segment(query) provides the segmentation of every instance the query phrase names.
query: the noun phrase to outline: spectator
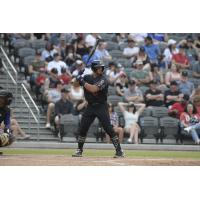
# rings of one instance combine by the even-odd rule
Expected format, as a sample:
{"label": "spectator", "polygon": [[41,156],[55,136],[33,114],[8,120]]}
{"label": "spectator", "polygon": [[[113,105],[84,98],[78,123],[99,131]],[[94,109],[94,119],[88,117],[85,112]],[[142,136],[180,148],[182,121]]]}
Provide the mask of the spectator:
{"label": "spectator", "polygon": [[[110,103],[108,103],[108,109],[110,118],[111,124],[112,125],[115,132],[118,136],[120,143],[124,142],[123,141],[124,136],[124,132],[123,128],[119,126],[119,118],[118,114],[114,111],[114,106]],[[109,143],[110,143],[110,138],[106,133],[106,142]]]}
{"label": "spectator", "polygon": [[116,36],[116,41],[119,45],[125,43],[127,39],[126,38],[126,34],[124,33],[117,33],[115,34]]}
{"label": "spectator", "polygon": [[84,40],[83,37],[78,37],[76,43],[75,44],[75,48],[76,54],[80,55],[81,57],[85,55],[87,52],[88,51]]}
{"label": "spectator", "polygon": [[110,70],[108,71],[107,72],[108,79],[110,84],[113,85],[117,82],[116,81],[120,78],[120,76],[125,74],[123,70],[123,69],[122,65],[118,63],[119,64],[113,63],[110,65]]}
{"label": "spectator", "polygon": [[179,102],[182,100],[183,96],[178,89],[178,85],[176,81],[172,81],[170,84],[170,89],[165,91],[164,96],[164,100],[165,106],[169,108],[169,107],[173,105],[174,103]]}
{"label": "spectator", "polygon": [[164,84],[164,80],[162,72],[160,71],[158,65],[156,64],[151,64],[151,71],[149,73],[150,81],[151,81],[155,80],[158,84],[159,85],[158,88],[166,88],[166,86]]}
{"label": "spectator", "polygon": [[199,95],[195,95],[193,99],[193,103],[197,111],[197,112],[199,115],[200,117],[200,93]]}
{"label": "spectator", "polygon": [[192,82],[188,81],[188,75],[187,71],[182,71],[181,76],[181,80],[179,81],[178,82],[180,92],[184,94],[188,94],[189,96],[193,96],[195,90],[194,89],[194,84]]}
{"label": "spectator", "polygon": [[158,61],[158,57],[160,54],[160,50],[158,46],[159,45],[153,44],[153,41],[151,37],[147,36],[145,39],[145,44],[144,49],[145,47],[145,52],[146,52],[149,58],[151,63],[157,63]]}
{"label": "spectator", "polygon": [[75,77],[74,80],[73,78],[71,82],[72,86],[71,84],[70,95],[69,93],[71,101],[75,104],[76,103],[79,101],[84,99],[84,91],[82,87],[80,85],[78,81],[76,81]]}
{"label": "spectator", "polygon": [[47,43],[44,50],[42,51],[42,55],[41,56],[43,61],[49,62],[53,60],[53,56],[56,52],[57,53],[56,49],[54,49],[54,46],[49,42],[47,42]]}
{"label": "spectator", "polygon": [[120,96],[124,96],[124,92],[125,90],[128,86],[128,80],[126,74],[124,73],[125,74],[121,74],[121,75],[118,80],[117,80],[115,85],[116,89],[116,94]]}
{"label": "spectator", "polygon": [[188,103],[188,104],[184,111],[180,116],[181,127],[185,128],[187,128],[183,130],[185,130],[190,133],[191,133],[193,139],[195,143],[196,144],[200,144],[200,140],[198,134],[199,133],[195,130],[200,128],[198,125],[196,128],[191,128],[191,126],[193,126],[199,123],[200,121],[200,117],[197,112],[195,107],[192,103]]}
{"label": "spectator", "polygon": [[62,88],[64,89],[61,89],[61,99],[56,102],[55,105],[55,124],[56,132],[57,134],[60,127],[60,119],[62,115],[69,114],[73,114],[74,110],[73,112],[73,105],[71,101],[68,99],[70,99],[69,96],[69,92],[71,91],[66,88]]}
{"label": "spectator", "polygon": [[181,79],[181,75],[180,70],[178,66],[174,64],[172,64],[170,69],[171,70],[167,72],[165,76],[165,83],[168,87],[170,84],[170,82],[175,81],[180,81]]}
{"label": "spectator", "polygon": [[138,86],[147,85],[150,81],[150,79],[148,71],[144,70],[143,69],[143,62],[141,60],[137,60],[136,65],[137,68],[130,74],[130,78],[135,81]]}
{"label": "spectator", "polygon": [[107,43],[103,41],[102,40],[99,44],[97,49],[95,53],[99,61],[100,59],[103,63],[103,61],[108,61],[112,60],[112,58],[108,51],[106,50],[107,44]]}
{"label": "spectator", "polygon": [[62,59],[63,61],[66,56],[66,51],[65,51],[67,46],[66,39],[67,38],[63,35],[64,36],[60,36],[60,40],[58,44],[55,48],[57,51],[60,56],[61,54],[61,56]]}
{"label": "spectator", "polygon": [[195,78],[200,78],[200,52],[198,55],[198,61],[195,62],[192,66],[192,73],[193,71],[192,76]]}
{"label": "spectator", "polygon": [[154,41],[158,43],[159,42],[163,42],[167,41],[168,37],[167,33],[148,33],[148,36],[152,38]]}
{"label": "spectator", "polygon": [[200,36],[198,36],[196,40],[194,42],[196,48],[199,53],[200,49]]}
{"label": "spectator", "polygon": [[171,39],[169,39],[168,42],[168,47],[164,50],[163,54],[164,56],[164,60],[166,64],[166,68],[168,68],[168,66],[170,66],[172,59],[173,54],[177,54],[179,51],[177,47],[176,46],[177,42],[175,40]]}
{"label": "spectator", "polygon": [[50,123],[51,115],[53,114],[55,107],[55,103],[60,100],[61,96],[62,83],[61,82],[57,82],[56,87],[55,89],[52,89],[48,91],[47,98],[48,107],[47,110],[47,120],[45,128],[46,126],[46,128],[50,128],[51,127]]}
{"label": "spectator", "polygon": [[68,85],[70,83],[71,79],[71,75],[69,74],[68,73],[66,69],[67,68],[61,68],[61,75],[59,76],[58,77],[61,82],[65,85]]}
{"label": "spectator", "polygon": [[[66,58],[65,56],[64,61],[70,68],[72,66],[76,59],[78,55],[76,55],[75,48],[72,44],[70,44],[66,46],[65,52]],[[80,56],[79,57],[80,59]]]}
{"label": "spectator", "polygon": [[92,47],[95,45],[96,41],[99,36],[98,33],[91,33],[87,35],[86,34],[85,41],[87,47],[93,46]]}
{"label": "spectator", "polygon": [[[145,108],[145,104],[139,104],[127,103],[119,102],[118,105],[120,109],[123,114],[125,122],[125,132],[129,133],[130,135],[127,141],[128,143],[132,143],[134,138],[134,143],[137,144],[138,144],[138,136],[140,132],[140,128],[138,124],[138,119],[141,114],[144,110]],[[128,108],[126,111],[125,106],[128,106]],[[135,108],[138,107],[138,109]]]}
{"label": "spectator", "polygon": [[186,55],[188,58],[190,63],[196,60],[194,59],[196,58],[198,53],[195,46],[194,41],[192,37],[193,36],[188,36],[186,40],[185,49],[186,47]]}
{"label": "spectator", "polygon": [[26,134],[21,128],[19,124],[16,119],[12,118],[11,119],[11,129],[16,139],[29,139],[30,137],[30,135]]}
{"label": "spectator", "polygon": [[78,75],[79,73],[83,72],[83,76],[90,74],[92,74],[92,72],[91,68],[89,68],[87,67],[86,69],[85,65],[82,60],[76,60],[75,65],[76,69],[72,72],[72,76],[74,77]]}
{"label": "spectator", "polygon": [[123,54],[126,58],[131,59],[131,57],[133,61],[133,58],[137,55],[139,51],[139,47],[136,46],[135,42],[132,38],[132,37],[129,36],[128,41],[128,47],[124,48],[123,53]]}
{"label": "spectator", "polygon": [[143,43],[148,34],[146,33],[130,33],[130,34],[135,42],[140,44]]}
{"label": "spectator", "polygon": [[58,72],[56,68],[52,68],[50,72],[50,77],[47,77],[44,82],[44,86],[45,94],[49,89],[56,88],[57,83],[61,81],[59,81]]}
{"label": "spectator", "polygon": [[182,69],[186,69],[190,67],[189,63],[189,59],[187,57],[185,53],[185,48],[183,46],[179,46],[179,53],[175,54],[173,54],[172,59],[172,63],[176,64],[178,66]]}
{"label": "spectator", "polygon": [[161,91],[157,89],[157,82],[155,81],[151,81],[150,84],[150,88],[146,91],[144,96],[145,98],[146,105],[147,107],[154,106],[158,107],[163,105],[164,103],[164,97]]}
{"label": "spectator", "polygon": [[129,88],[125,89],[124,93],[124,97],[125,101],[129,102],[138,103],[142,102],[144,101],[142,91],[136,86],[136,82],[133,80],[128,83],[128,87]]}
{"label": "spectator", "polygon": [[54,60],[48,63],[47,69],[48,73],[50,72],[52,68],[56,68],[58,72],[58,75],[61,75],[61,68],[66,68],[66,69],[69,75],[70,74],[71,76],[70,70],[69,72],[68,67],[65,62],[61,61],[60,58],[61,58],[58,53],[55,53],[54,56]]}
{"label": "spectator", "polygon": [[28,72],[30,76],[30,85],[32,89],[33,87],[34,85],[35,87],[35,82],[41,68],[46,69],[46,63],[43,59],[42,61],[41,52],[39,51],[37,51],[35,57],[34,61],[28,66]]}
{"label": "spectator", "polygon": [[96,53],[93,54],[89,60],[88,59],[93,49],[93,46],[89,46],[87,50],[87,52],[82,58],[83,62],[89,66],[91,65],[91,64],[94,60],[98,60],[98,57]]}
{"label": "spectator", "polygon": [[182,100],[179,102],[174,103],[169,109],[168,112],[169,115],[176,118],[180,119],[180,116],[183,111],[184,113],[185,108],[186,108],[189,101],[189,95],[185,94],[184,93]]}
{"label": "spectator", "polygon": [[150,69],[150,61],[145,51],[144,47],[140,47],[139,52],[136,56],[134,61],[133,59],[133,65],[135,69],[136,65],[136,64],[138,60],[142,61],[143,63],[143,69],[148,70]]}

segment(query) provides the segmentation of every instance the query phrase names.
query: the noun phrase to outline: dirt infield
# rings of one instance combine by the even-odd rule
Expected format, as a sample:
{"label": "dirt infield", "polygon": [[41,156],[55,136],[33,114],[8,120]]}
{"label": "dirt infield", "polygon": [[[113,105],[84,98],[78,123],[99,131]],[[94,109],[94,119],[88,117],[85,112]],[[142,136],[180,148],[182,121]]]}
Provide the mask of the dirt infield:
{"label": "dirt infield", "polygon": [[200,166],[200,159],[186,159],[178,158],[174,159],[152,158],[134,158],[128,157],[115,159],[111,157],[91,157],[73,158],[68,156],[60,155],[2,155],[4,156],[0,156],[0,166]]}

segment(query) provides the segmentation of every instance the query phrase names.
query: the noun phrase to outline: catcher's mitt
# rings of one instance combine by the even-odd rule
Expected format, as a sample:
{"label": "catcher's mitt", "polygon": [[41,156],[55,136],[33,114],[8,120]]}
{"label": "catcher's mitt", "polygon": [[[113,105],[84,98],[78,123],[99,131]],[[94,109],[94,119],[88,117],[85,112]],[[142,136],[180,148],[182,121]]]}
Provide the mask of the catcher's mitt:
{"label": "catcher's mitt", "polygon": [[0,133],[0,147],[2,147],[7,146],[13,143],[15,139],[13,135],[13,134],[6,133],[2,133],[1,135]]}

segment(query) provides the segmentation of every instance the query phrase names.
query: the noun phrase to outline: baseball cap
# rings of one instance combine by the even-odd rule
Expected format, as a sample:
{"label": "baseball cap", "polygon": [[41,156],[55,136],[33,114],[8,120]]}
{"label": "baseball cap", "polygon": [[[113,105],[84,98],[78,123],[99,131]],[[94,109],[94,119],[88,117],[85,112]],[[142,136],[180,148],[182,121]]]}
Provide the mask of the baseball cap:
{"label": "baseball cap", "polygon": [[188,72],[186,71],[182,71],[181,75],[187,77],[188,76]]}
{"label": "baseball cap", "polygon": [[178,83],[176,81],[172,81],[171,80],[170,85],[176,85],[177,87]]}
{"label": "baseball cap", "polygon": [[60,55],[58,53],[54,53],[53,56],[54,58]]}
{"label": "baseball cap", "polygon": [[80,65],[83,64],[83,61],[78,59],[77,61],[76,59],[76,65]]}
{"label": "baseball cap", "polygon": [[176,41],[172,39],[169,39],[168,41],[168,45],[171,45],[176,44]]}
{"label": "baseball cap", "polygon": [[189,101],[190,97],[188,96],[190,95],[184,94],[183,98],[185,101]]}

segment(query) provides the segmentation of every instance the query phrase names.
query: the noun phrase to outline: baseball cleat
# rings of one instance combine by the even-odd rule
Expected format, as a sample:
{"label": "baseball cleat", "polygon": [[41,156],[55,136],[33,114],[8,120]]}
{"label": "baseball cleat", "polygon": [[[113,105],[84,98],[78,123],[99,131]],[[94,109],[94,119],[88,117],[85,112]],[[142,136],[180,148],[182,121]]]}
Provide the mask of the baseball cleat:
{"label": "baseball cleat", "polygon": [[118,158],[126,156],[125,155],[123,151],[123,150],[119,151],[116,151],[116,155],[115,153],[114,158]]}
{"label": "baseball cleat", "polygon": [[71,156],[74,157],[82,157],[82,153],[83,151],[79,149],[75,150],[77,151]]}

